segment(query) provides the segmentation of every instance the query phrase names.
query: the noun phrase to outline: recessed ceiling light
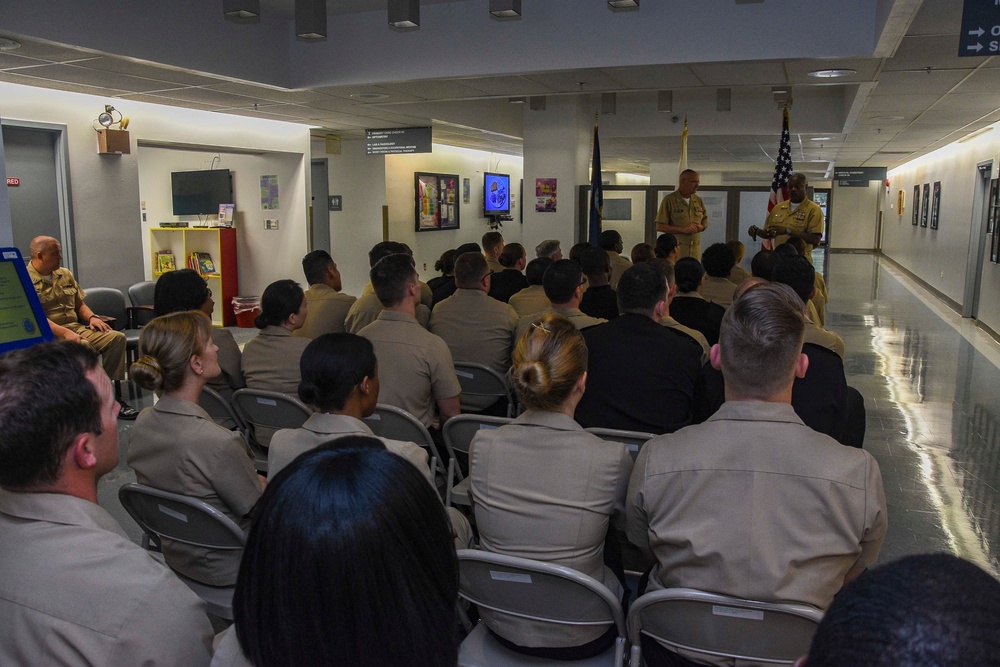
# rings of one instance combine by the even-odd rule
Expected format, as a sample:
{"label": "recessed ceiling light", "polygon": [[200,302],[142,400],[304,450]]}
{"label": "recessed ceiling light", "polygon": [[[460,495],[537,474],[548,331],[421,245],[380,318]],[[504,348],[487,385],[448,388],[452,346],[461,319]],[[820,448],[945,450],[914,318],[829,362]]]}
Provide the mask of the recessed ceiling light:
{"label": "recessed ceiling light", "polygon": [[639,0],[608,0],[608,4],[609,8],[617,10],[624,9],[639,9]]}
{"label": "recessed ceiling light", "polygon": [[858,70],[842,68],[836,68],[832,69],[822,69],[809,72],[808,75],[815,78],[835,78],[853,75],[857,73]]}
{"label": "recessed ceiling light", "polygon": [[362,93],[355,93],[350,95],[351,98],[366,101],[374,101],[386,99],[390,96],[384,93],[364,92]]}
{"label": "recessed ceiling light", "polygon": [[8,38],[0,37],[0,51],[12,51],[17,49],[21,47],[20,43],[14,40]]}
{"label": "recessed ceiling light", "polygon": [[814,137],[809,140],[813,141],[824,141],[831,140],[831,137],[827,136],[824,136],[820,137]]}
{"label": "recessed ceiling light", "polygon": [[893,121],[903,120],[905,117],[901,115],[883,115],[879,116],[875,116],[871,118],[874,120]]}

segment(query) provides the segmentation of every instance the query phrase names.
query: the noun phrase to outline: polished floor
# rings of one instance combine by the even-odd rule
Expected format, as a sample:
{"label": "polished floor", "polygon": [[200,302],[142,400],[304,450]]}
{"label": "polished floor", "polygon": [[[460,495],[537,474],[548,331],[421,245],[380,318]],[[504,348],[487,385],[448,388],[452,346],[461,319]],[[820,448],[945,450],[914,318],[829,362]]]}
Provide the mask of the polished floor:
{"label": "polished floor", "polygon": [[[977,563],[997,576],[1000,567],[1000,345],[946,307],[888,263],[870,255],[834,254],[825,259],[817,252],[816,267],[824,271],[830,294],[826,326],[842,336],[847,346],[846,370],[849,383],[864,394],[867,412],[866,448],[878,460],[883,476],[889,512],[889,527],[880,558],[883,562],[916,552],[947,551]],[[139,540],[139,530],[117,502],[117,488],[135,478],[124,462],[131,422],[120,422],[122,456],[118,468],[101,480],[99,501],[120,520],[132,539]],[[134,403],[137,407],[151,404],[148,392]]]}

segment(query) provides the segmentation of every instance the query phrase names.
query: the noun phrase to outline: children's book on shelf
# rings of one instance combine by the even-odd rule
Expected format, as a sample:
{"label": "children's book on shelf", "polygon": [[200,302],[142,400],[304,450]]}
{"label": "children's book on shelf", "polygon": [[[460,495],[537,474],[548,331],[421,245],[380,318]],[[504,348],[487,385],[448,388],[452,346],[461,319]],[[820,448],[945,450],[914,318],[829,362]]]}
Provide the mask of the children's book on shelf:
{"label": "children's book on shelf", "polygon": [[206,252],[196,252],[192,254],[196,261],[197,269],[202,275],[209,274],[213,274],[217,273],[217,270],[213,260],[211,254]]}
{"label": "children's book on shelf", "polygon": [[157,253],[157,271],[161,273],[165,273],[176,269],[174,253],[168,250],[162,250]]}

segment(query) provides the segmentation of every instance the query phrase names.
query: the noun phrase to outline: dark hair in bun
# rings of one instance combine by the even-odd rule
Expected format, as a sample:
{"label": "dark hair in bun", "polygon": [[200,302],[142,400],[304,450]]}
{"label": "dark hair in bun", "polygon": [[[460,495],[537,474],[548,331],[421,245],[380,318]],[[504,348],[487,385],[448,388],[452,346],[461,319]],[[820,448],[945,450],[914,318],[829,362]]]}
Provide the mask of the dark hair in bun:
{"label": "dark hair in bun", "polygon": [[344,333],[323,334],[310,342],[300,358],[301,381],[298,388],[298,398],[324,412],[342,410],[352,390],[366,377],[374,378],[376,371],[376,359],[371,341],[354,334]]}

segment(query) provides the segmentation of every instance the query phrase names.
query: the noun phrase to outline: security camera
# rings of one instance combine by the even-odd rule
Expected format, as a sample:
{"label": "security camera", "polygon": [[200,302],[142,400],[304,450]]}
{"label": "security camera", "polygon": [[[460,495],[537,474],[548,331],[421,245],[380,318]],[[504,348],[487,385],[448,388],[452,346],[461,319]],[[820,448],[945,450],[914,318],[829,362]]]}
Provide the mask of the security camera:
{"label": "security camera", "polygon": [[677,115],[673,115],[671,119],[671,122],[675,124],[679,122],[679,118]]}

